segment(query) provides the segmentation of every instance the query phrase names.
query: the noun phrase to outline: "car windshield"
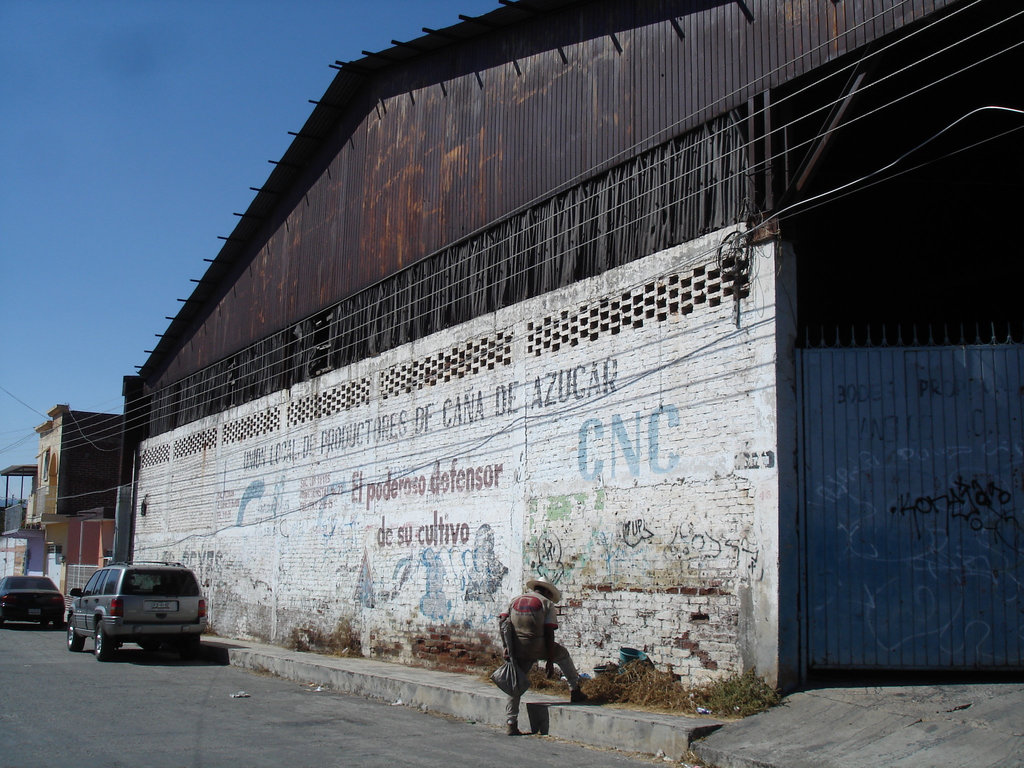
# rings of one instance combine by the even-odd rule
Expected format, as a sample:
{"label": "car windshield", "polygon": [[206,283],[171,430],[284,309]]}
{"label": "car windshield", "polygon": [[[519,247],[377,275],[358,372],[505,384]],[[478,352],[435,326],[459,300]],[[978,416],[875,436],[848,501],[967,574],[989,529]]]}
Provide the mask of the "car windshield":
{"label": "car windshield", "polygon": [[199,587],[190,571],[155,570],[135,570],[126,574],[122,588],[122,593],[128,595],[162,595],[195,596],[199,595]]}
{"label": "car windshield", "polygon": [[38,590],[57,591],[56,587],[50,579],[43,577],[32,577],[28,576],[20,577],[15,576],[6,578],[6,588],[10,589],[25,590]]}

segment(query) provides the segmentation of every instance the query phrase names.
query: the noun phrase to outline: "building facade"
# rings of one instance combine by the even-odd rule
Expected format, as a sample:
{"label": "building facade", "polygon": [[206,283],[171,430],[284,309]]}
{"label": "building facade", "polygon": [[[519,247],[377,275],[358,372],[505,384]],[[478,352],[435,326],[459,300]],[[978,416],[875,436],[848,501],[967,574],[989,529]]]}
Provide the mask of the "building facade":
{"label": "building facade", "polygon": [[36,470],[38,481],[27,505],[27,524],[38,532],[38,547],[45,547],[45,560],[40,556],[39,573],[48,576],[65,592],[76,586],[83,586],[96,568],[112,555],[115,511],[118,495],[123,422],[121,415],[72,410],[68,405],[59,404],[47,412],[49,419],[35,429],[39,436],[38,464]]}
{"label": "building facade", "polygon": [[745,660],[770,670],[777,649],[757,637],[756,624],[776,625],[778,472],[776,361],[779,338],[775,299],[778,252],[773,242],[751,250],[750,301],[728,298],[737,281],[720,251],[723,234],[672,249],[468,323],[147,441],[142,455],[144,516],[136,522],[136,557],[182,559],[203,574],[221,628],[279,641],[295,628],[329,632],[342,617],[359,627],[368,650],[387,657],[455,664],[489,659],[497,616],[523,580],[537,573],[560,585],[569,597],[561,636],[583,649],[584,664],[599,663],[622,646],[642,646],[656,658],[700,677],[705,670],[741,669]]}
{"label": "building facade", "polygon": [[[1000,282],[985,281],[985,298],[963,297],[954,250],[971,243],[979,266],[1017,273],[976,217],[1010,211],[1022,188],[991,169],[1021,162],[1005,142],[1020,121],[992,75],[1020,60],[1021,23],[994,2],[783,3],[577,2],[519,2],[338,67],[339,73],[139,373],[126,383],[126,428],[134,454],[134,556],[191,563],[206,586],[217,631],[279,642],[345,628],[359,636],[363,653],[457,669],[493,659],[496,616],[530,575],[554,580],[565,594],[560,631],[585,666],[616,659],[621,646],[635,647],[693,682],[751,669],[785,686],[818,669],[1019,668],[1024,624],[1012,598],[1020,586],[1022,468],[1019,305]],[[960,203],[964,221],[944,229],[909,227],[897,208],[933,215],[940,201]],[[890,170],[910,156],[939,177],[908,197]],[[993,333],[935,341],[934,329],[952,325],[952,296],[961,318]],[[998,596],[978,608],[984,577],[1000,577]],[[951,351],[988,345],[1007,356],[974,358]],[[979,187],[968,193],[958,161],[973,169]],[[972,391],[972,368],[985,371],[990,385]],[[935,146],[962,124],[956,147]],[[927,595],[954,595],[941,610]]]}
{"label": "building facade", "polygon": [[[36,484],[36,467],[32,465],[12,465],[0,472],[0,477],[4,478],[5,491],[0,534],[0,575],[21,575],[29,573],[33,568],[33,560],[41,566],[43,560],[42,553],[41,532],[28,526],[27,504]],[[17,487],[12,488],[12,479],[16,479]],[[29,494],[24,490],[28,480]]]}

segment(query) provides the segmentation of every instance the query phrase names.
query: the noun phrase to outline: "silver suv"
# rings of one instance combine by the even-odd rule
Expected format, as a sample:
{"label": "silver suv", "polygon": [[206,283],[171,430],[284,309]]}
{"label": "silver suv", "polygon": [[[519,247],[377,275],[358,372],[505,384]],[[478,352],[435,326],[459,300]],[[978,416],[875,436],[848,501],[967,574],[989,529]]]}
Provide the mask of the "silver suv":
{"label": "silver suv", "polygon": [[101,661],[109,661],[116,649],[126,642],[135,643],[145,650],[156,650],[163,642],[177,648],[182,658],[193,658],[200,648],[200,636],[207,626],[206,603],[193,572],[179,563],[136,562],[111,564],[96,571],[84,589],[72,589],[70,594],[73,598],[67,620],[67,645],[70,652],[82,651],[86,637],[93,637],[95,657]]}

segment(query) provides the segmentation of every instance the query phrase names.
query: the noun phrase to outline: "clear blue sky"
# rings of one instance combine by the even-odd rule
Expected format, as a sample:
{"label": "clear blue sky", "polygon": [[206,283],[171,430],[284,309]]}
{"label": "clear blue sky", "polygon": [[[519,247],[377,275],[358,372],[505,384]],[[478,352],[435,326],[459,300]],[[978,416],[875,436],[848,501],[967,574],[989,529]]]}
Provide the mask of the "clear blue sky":
{"label": "clear blue sky", "polygon": [[478,15],[499,7],[497,0],[123,0],[0,0],[0,279],[4,288],[0,311],[0,467],[34,462],[39,440],[33,429],[58,402],[83,411],[121,412],[121,377],[134,373],[180,306],[177,299],[186,297],[220,247],[219,235],[229,235],[254,194],[291,141],[288,131],[298,131],[336,72],[328,65],[423,35],[420,28],[458,24],[458,14]]}

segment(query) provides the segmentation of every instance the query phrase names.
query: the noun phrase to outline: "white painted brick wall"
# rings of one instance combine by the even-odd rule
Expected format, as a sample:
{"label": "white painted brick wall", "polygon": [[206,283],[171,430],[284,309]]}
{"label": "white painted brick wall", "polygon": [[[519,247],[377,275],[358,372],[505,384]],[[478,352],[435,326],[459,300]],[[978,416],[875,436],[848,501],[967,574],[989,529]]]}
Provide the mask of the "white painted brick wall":
{"label": "white painted brick wall", "polygon": [[[212,622],[219,632],[284,642],[298,626],[329,631],[344,619],[360,630],[364,651],[406,660],[455,666],[481,659],[495,640],[494,619],[531,574],[557,581],[565,594],[559,635],[583,669],[617,657],[620,646],[644,649],[655,661],[697,681],[742,669],[749,643],[774,643],[777,584],[774,245],[754,250],[751,294],[737,305],[729,295],[717,306],[694,303],[692,313],[643,318],[643,327],[618,327],[610,301],[631,293],[662,297],[670,275],[693,276],[695,267],[715,268],[720,232],[419,341],[153,439],[144,444],[139,498],[146,498],[147,514],[136,521],[136,558],[182,560],[196,568],[210,597]],[[593,328],[551,331],[551,320],[591,315],[597,316]],[[341,397],[368,385],[367,403]],[[215,439],[206,449],[196,449],[211,429]]]}

